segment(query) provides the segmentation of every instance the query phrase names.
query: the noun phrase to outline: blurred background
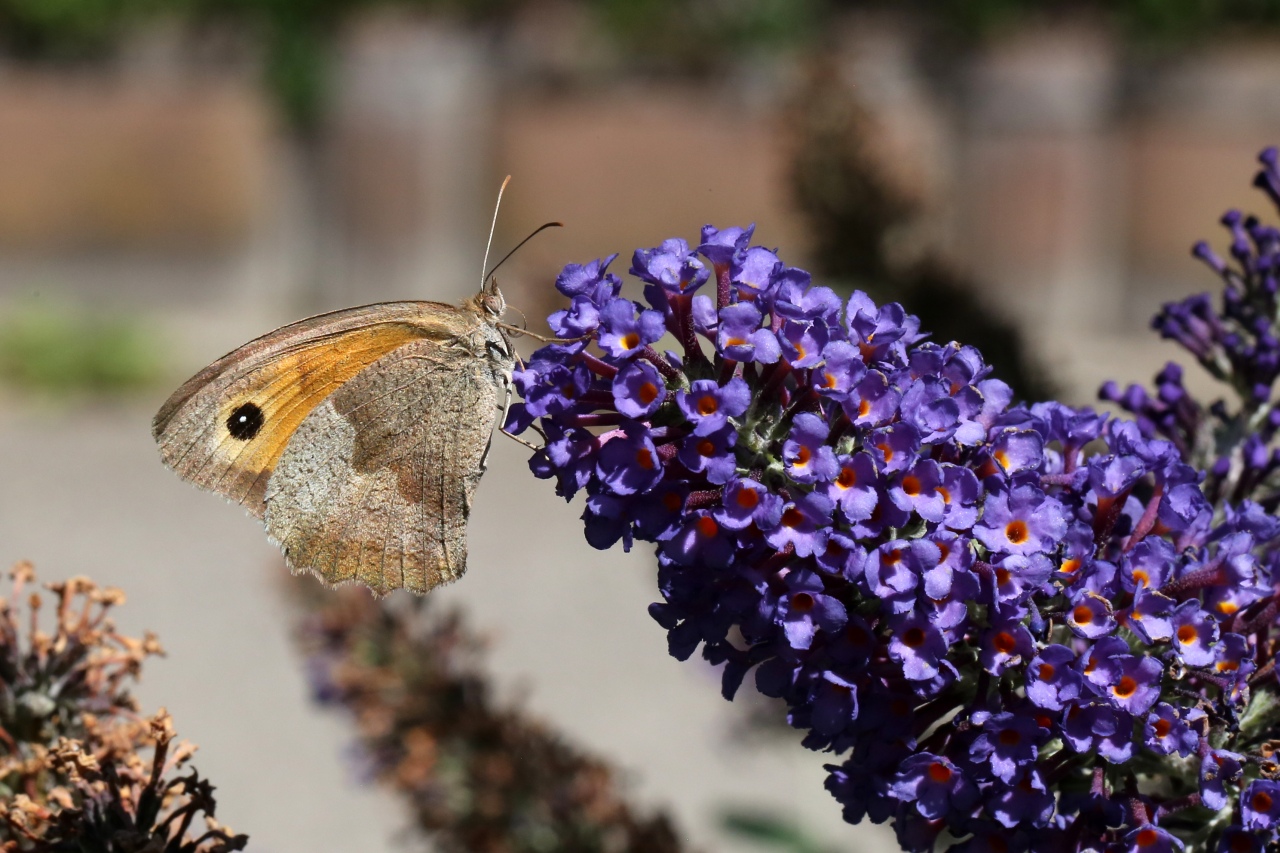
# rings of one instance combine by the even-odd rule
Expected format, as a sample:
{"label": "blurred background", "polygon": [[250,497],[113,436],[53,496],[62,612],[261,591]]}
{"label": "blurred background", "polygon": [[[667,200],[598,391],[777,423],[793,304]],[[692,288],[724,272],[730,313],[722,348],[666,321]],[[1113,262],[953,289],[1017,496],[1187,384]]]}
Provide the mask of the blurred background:
{"label": "blurred background", "polygon": [[[153,665],[138,693],[147,709],[167,704],[182,734],[202,745],[196,764],[220,787],[219,817],[267,851],[394,849],[406,820],[394,802],[362,784],[342,718],[311,708],[275,553],[251,519],[163,471],[149,440],[149,415],[184,377],[241,342],[308,313],[393,298],[457,300],[475,291],[497,184],[512,173],[494,244],[499,254],[547,219],[566,223],[523,248],[498,277],[535,329],[558,297],[550,286],[562,264],[630,251],[678,234],[696,243],[700,225],[757,225],[756,239],[833,285],[907,303],[941,339],[977,344],[1024,396],[1090,404],[1101,380],[1145,381],[1173,352],[1146,329],[1156,306],[1211,283],[1188,251],[1227,207],[1265,208],[1249,187],[1257,151],[1280,140],[1280,3],[1273,0],[951,0],[879,3],[838,0],[0,0],[0,562],[33,559],[46,579],[84,573],[127,590],[122,626],[158,630],[171,658]],[[471,574],[437,596],[461,606],[489,639],[495,690],[619,769],[638,803],[670,812],[682,838],[705,850],[767,850],[724,821],[727,810],[775,817],[802,829],[788,849],[895,850],[889,832],[846,826],[822,786],[822,759],[718,696],[716,672],[667,658],[663,633],[644,613],[655,593],[651,555],[592,552],[576,517],[526,472],[522,447],[499,441],[473,516]]]}

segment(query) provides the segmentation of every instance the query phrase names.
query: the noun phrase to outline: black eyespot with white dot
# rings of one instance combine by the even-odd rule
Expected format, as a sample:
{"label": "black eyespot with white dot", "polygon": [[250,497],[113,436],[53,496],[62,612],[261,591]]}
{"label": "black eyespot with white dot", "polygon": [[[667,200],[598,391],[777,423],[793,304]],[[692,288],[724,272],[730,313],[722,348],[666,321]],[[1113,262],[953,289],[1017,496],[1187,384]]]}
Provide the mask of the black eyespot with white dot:
{"label": "black eyespot with white dot", "polygon": [[233,438],[246,442],[256,436],[263,425],[264,421],[263,413],[260,407],[250,401],[241,405],[234,410],[228,418],[226,424],[228,431]]}

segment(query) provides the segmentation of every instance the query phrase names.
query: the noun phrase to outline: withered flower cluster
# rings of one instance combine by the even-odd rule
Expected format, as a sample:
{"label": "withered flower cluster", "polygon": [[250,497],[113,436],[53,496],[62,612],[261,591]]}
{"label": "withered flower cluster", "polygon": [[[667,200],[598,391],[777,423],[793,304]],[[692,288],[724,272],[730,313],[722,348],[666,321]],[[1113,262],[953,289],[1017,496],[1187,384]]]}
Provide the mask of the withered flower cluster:
{"label": "withered flower cluster", "polygon": [[409,801],[417,827],[429,833],[435,849],[447,853],[530,853],[551,850],[585,853],[675,853],[682,849],[666,816],[640,814],[627,804],[613,772],[602,762],[585,755],[516,709],[498,707],[479,662],[481,644],[456,613],[432,612],[427,599],[374,601],[364,590],[346,589],[303,596],[309,611],[299,632],[318,702],[343,706],[355,719],[363,754],[373,774]]}
{"label": "withered flower cluster", "polygon": [[163,653],[153,634],[137,639],[118,634],[107,612],[125,599],[120,589],[102,588],[83,576],[43,586],[52,594],[53,633],[42,629],[43,596],[30,588],[35,578],[31,564],[19,563],[10,573],[13,588],[8,599],[0,598],[0,851],[105,851],[109,853],[217,853],[245,849],[247,836],[233,834],[214,821],[213,787],[192,769],[178,775],[196,748],[187,742],[174,743],[175,734],[169,715],[162,709],[152,718],[143,718],[127,687],[138,677],[145,658]]}

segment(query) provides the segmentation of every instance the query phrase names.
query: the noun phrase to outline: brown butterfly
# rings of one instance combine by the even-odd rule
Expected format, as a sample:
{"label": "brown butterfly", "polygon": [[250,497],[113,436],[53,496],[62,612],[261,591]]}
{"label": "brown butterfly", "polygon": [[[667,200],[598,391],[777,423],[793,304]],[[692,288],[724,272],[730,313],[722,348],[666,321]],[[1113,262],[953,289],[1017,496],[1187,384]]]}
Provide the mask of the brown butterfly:
{"label": "brown butterfly", "polygon": [[466,528],[472,499],[482,474],[500,404],[506,408],[515,356],[508,331],[540,337],[500,322],[507,305],[491,273],[538,232],[561,223],[549,223],[535,230],[482,277],[481,291],[458,306],[422,301],[381,303],[324,314],[284,326],[225,355],[181,385],[153,418],[153,432],[164,462],[185,479],[241,504],[262,521],[295,571],[312,571],[330,584],[358,581],[380,595],[401,587],[419,594],[460,577],[467,568]]}
{"label": "brown butterfly", "polygon": [[506,302],[492,279],[459,307],[433,302],[390,302],[323,314],[280,328],[225,355],[184,383],[157,412],[152,427],[163,461],[185,479],[241,504],[263,521],[270,536],[281,545],[292,569],[312,571],[329,583],[359,581],[381,595],[401,586],[419,594],[460,577],[466,567],[466,524],[499,409],[507,398],[515,356],[509,336],[499,322]]}

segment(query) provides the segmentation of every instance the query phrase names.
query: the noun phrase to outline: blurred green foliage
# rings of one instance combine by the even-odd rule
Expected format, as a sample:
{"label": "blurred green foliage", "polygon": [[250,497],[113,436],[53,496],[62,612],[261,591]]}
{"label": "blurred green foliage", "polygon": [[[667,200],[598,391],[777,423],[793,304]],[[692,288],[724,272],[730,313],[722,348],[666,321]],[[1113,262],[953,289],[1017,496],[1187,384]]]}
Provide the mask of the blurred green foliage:
{"label": "blurred green foliage", "polygon": [[721,813],[721,827],[729,835],[751,842],[762,850],[774,850],[783,853],[833,853],[838,848],[823,844],[814,838],[796,822],[781,815],[753,808],[729,808]]}
{"label": "blurred green foliage", "polygon": [[164,376],[162,354],[156,338],[141,322],[124,316],[109,316],[70,304],[28,304],[6,311],[0,321],[0,380],[25,390],[56,395],[79,393],[112,394],[145,387]]}
{"label": "blurred green foliage", "polygon": [[[1280,28],[1280,0],[576,0],[600,25],[601,33],[626,59],[627,68],[649,73],[703,73],[733,62],[749,62],[758,54],[820,44],[841,16],[851,11],[884,9],[912,15],[930,30],[938,45],[958,45],[1031,20],[1083,15],[1108,23],[1137,42],[1184,44],[1226,29]],[[392,6],[427,12],[471,23],[501,26],[517,9],[535,8],[541,0],[0,0],[0,52],[22,59],[90,59],[106,55],[131,26],[159,16],[191,22],[228,21],[248,29],[261,45],[265,80],[291,125],[304,134],[314,130],[325,111],[329,61],[335,34],[347,19],[370,8]]]}

